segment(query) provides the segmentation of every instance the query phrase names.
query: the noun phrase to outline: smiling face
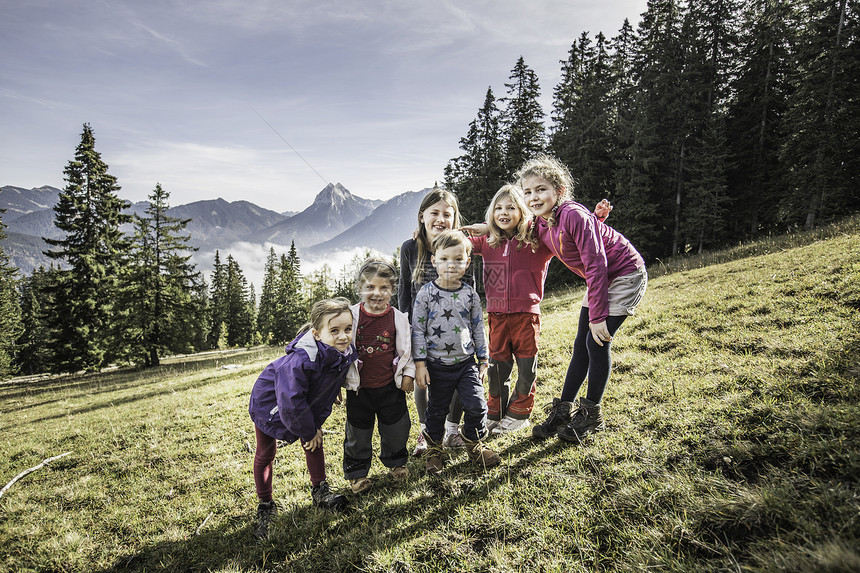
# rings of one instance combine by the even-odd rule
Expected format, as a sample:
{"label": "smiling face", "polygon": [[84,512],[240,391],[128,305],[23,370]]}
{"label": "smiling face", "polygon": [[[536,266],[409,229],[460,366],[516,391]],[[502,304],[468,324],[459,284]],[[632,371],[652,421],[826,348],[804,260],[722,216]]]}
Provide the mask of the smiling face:
{"label": "smiling face", "polygon": [[361,290],[361,295],[365,310],[372,314],[381,314],[388,309],[393,291],[393,286],[389,280],[378,275],[377,274],[365,281]]}
{"label": "smiling face", "polygon": [[502,231],[509,235],[513,235],[516,231],[519,224],[522,218],[522,214],[516,204],[508,197],[503,197],[495,203],[493,211],[493,221]]}
{"label": "smiling face", "polygon": [[333,347],[342,353],[347,351],[352,340],[352,330],[353,318],[351,312],[346,311],[339,314],[333,314],[323,319],[324,327],[320,330],[312,329],[314,338],[328,345]]}
{"label": "smiling face", "polygon": [[431,258],[432,263],[438,274],[438,285],[444,288],[455,288],[459,285],[460,279],[465,272],[470,260],[465,244],[461,244],[463,243],[443,248],[438,248],[435,253]]}
{"label": "smiling face", "polygon": [[529,208],[535,216],[546,218],[550,216],[554,207],[558,203],[561,191],[557,190],[551,182],[546,179],[536,176],[529,176],[522,180],[523,195],[526,203]]}
{"label": "smiling face", "polygon": [[455,213],[454,208],[444,201],[440,200],[426,208],[420,215],[420,220],[423,225],[430,243],[440,233],[445,230],[454,228],[453,227]]}

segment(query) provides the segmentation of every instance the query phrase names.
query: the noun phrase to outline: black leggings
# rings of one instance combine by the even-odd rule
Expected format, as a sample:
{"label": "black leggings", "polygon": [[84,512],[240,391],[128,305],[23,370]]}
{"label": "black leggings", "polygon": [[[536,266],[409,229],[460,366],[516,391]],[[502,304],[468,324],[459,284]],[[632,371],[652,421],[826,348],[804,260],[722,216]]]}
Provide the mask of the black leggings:
{"label": "black leggings", "polygon": [[[582,307],[571,359],[561,396],[561,401],[574,401],[587,376],[588,384],[586,397],[590,402],[599,403],[602,399],[611,370],[612,365],[611,352],[611,342],[604,341],[602,347],[594,341],[589,328],[589,311],[588,307]],[[626,316],[609,316],[606,321],[609,333],[612,337],[627,317]]]}

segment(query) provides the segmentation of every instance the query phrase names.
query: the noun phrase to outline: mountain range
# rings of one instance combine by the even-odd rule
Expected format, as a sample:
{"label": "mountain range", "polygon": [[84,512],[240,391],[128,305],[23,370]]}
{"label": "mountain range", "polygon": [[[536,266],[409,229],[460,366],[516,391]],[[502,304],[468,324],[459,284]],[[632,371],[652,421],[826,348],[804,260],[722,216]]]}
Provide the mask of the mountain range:
{"label": "mountain range", "polygon": [[[242,268],[261,269],[269,248],[274,248],[277,253],[285,253],[293,241],[303,261],[326,261],[337,271],[332,262],[344,259],[347,254],[370,249],[390,255],[409,237],[417,222],[417,213],[421,200],[430,189],[403,193],[386,201],[365,199],[354,195],[340,183],[326,185],[317,195],[312,205],[298,213],[291,212],[279,213],[245,201],[228,202],[222,199],[203,200],[172,207],[168,211],[169,216],[192,220],[187,227],[193,245],[200,250],[193,257],[203,271],[211,267],[211,257],[217,249],[225,256],[231,253]],[[52,262],[41,252],[48,248],[41,237],[58,238],[63,234],[54,224],[53,208],[62,190],[48,185],[33,189],[5,186],[0,188],[0,209],[7,210],[0,217],[6,227],[7,238],[0,243],[15,265],[26,275],[41,264],[47,266]],[[147,201],[131,204],[128,212],[142,215],[148,206]],[[253,269],[248,279],[255,279]]]}

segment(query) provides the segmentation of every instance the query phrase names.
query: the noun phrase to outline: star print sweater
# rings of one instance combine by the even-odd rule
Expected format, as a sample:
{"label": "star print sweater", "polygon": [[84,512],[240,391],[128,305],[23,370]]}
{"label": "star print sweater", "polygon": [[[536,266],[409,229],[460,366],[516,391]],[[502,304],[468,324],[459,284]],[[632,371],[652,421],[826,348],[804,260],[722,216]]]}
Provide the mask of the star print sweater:
{"label": "star print sweater", "polygon": [[435,280],[425,284],[418,293],[413,307],[412,322],[412,339],[413,357],[415,361],[428,361],[449,365],[456,364],[476,356],[480,361],[488,360],[488,353],[481,306],[478,294],[469,284],[461,283],[457,289],[446,289],[438,286]]}

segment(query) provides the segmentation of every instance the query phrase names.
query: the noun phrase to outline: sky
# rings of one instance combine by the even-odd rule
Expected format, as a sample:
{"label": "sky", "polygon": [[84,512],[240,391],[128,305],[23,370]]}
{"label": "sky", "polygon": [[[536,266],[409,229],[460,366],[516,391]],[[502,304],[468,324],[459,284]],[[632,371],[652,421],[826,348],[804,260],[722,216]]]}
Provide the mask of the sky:
{"label": "sky", "polygon": [[63,170],[74,155],[85,122],[93,127],[97,150],[121,186],[120,197],[134,202],[145,200],[158,182],[169,192],[171,206],[206,199],[245,200],[278,212],[303,210],[326,184],[339,182],[360,198],[385,199],[441,182],[447,160],[460,155],[459,141],[482,105],[488,86],[498,98],[505,96],[505,82],[520,55],[539,77],[545,111],[550,113],[553,90],[571,45],[583,32],[615,36],[626,18],[636,28],[647,0],[367,0],[24,0],[0,0],[0,185],[64,187]]}

